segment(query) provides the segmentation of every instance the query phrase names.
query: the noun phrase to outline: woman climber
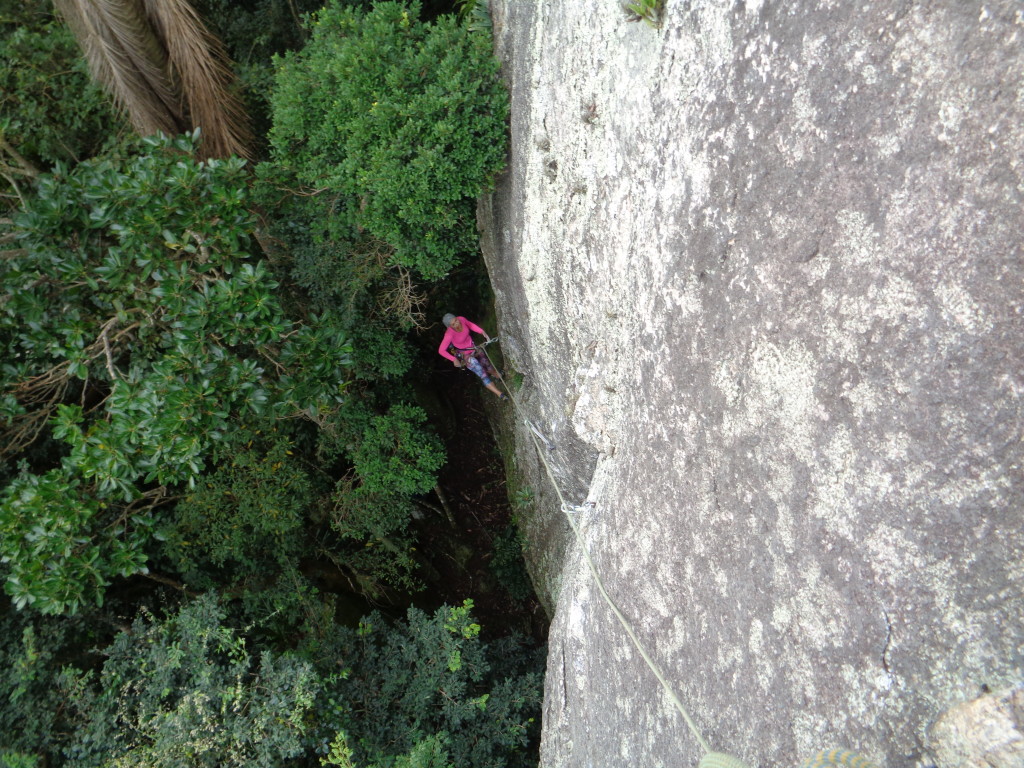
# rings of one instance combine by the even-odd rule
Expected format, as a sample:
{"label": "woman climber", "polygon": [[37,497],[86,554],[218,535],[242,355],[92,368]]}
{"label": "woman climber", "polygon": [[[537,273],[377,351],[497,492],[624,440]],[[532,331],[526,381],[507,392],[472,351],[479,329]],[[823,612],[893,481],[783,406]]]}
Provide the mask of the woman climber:
{"label": "woman climber", "polygon": [[471,331],[482,335],[489,341],[489,335],[480,327],[463,317],[449,313],[444,315],[443,322],[447,329],[438,350],[440,355],[452,361],[455,367],[466,367],[481,379],[485,387],[502,400],[507,400],[508,396],[499,390],[490,377],[498,376],[486,354],[474,347]]}

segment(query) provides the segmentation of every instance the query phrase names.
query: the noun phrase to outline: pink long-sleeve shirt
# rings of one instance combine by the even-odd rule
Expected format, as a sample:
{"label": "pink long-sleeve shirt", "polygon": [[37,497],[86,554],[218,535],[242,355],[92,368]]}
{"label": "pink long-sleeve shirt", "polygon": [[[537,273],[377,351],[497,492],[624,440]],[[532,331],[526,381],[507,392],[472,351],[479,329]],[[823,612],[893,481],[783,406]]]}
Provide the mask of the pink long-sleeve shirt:
{"label": "pink long-sleeve shirt", "polygon": [[447,328],[441,344],[438,349],[438,354],[453,362],[457,359],[448,351],[449,344],[460,350],[471,350],[474,346],[470,331],[486,335],[482,328],[469,321],[465,317],[459,316],[455,319],[461,323],[463,331],[457,332],[451,327]]}

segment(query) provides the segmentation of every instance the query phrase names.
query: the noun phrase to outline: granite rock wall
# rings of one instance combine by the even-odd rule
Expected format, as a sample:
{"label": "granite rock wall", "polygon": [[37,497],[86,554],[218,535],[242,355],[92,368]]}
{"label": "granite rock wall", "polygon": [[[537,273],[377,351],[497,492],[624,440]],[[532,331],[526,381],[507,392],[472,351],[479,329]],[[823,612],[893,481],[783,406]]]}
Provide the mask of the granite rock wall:
{"label": "granite rock wall", "polygon": [[[613,0],[491,0],[496,49],[513,97],[509,168],[479,208],[483,245],[495,290],[504,355],[524,377],[517,406],[554,448],[544,452],[567,499],[595,502],[579,523],[603,580],[713,747],[762,766],[794,765],[823,746],[849,746],[888,766],[967,765],[1023,764],[1019,689],[1024,679],[1024,555],[1022,457],[1024,233],[1024,5],[1008,0],[872,0],[667,0],[660,29],[630,18]],[[553,615],[542,749],[543,766],[695,766],[702,752],[601,598],[566,525],[528,429],[516,421],[516,463],[537,493],[528,533],[531,570]],[[1001,729],[980,725],[993,711],[1002,712]]]}

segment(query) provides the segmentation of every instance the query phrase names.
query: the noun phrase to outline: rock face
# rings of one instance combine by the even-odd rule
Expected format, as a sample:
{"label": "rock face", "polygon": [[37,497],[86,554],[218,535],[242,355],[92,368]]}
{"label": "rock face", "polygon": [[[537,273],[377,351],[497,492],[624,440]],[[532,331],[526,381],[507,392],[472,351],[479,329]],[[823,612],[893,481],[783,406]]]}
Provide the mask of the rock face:
{"label": "rock face", "polygon": [[[1020,765],[1020,713],[1011,706],[1024,677],[1024,485],[1022,479],[1024,148],[1024,8],[1017,1],[929,0],[668,0],[661,28],[633,20],[612,0],[491,0],[495,41],[514,100],[509,168],[479,212],[506,358],[525,375],[517,406],[554,447],[543,452],[568,500],[596,503],[579,517],[584,538],[607,588],[713,747],[760,766],[792,766],[823,747],[848,746],[887,766],[952,765],[998,750]],[[542,754],[543,766],[694,766],[703,753],[600,595],[560,511],[528,430],[518,421],[517,467],[530,478],[538,508],[529,530],[531,567],[553,611]],[[997,746],[968,724],[1000,722]]]}

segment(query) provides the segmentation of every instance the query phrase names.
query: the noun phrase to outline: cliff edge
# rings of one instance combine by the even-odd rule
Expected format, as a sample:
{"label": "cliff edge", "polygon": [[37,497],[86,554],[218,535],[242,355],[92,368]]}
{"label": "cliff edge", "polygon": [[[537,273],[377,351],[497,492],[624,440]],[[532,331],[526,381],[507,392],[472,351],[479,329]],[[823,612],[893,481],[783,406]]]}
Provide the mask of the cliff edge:
{"label": "cliff edge", "polygon": [[[495,290],[504,357],[523,375],[516,406],[553,447],[543,452],[568,499],[595,503],[577,519],[605,584],[713,747],[757,765],[793,765],[825,746],[848,746],[884,765],[1024,765],[1024,554],[1022,460],[1024,233],[1024,16],[1017,2],[886,0],[857,4],[827,0],[667,0],[660,27],[630,19],[617,2],[491,0],[495,42],[513,98],[509,169],[480,208],[484,250]],[[528,523],[529,559],[537,585],[554,614],[546,688],[542,766],[695,766],[702,752],[598,592],[561,513],[528,429],[519,418],[514,436],[516,468],[528,478],[538,510]]]}

